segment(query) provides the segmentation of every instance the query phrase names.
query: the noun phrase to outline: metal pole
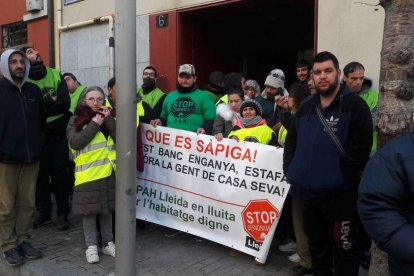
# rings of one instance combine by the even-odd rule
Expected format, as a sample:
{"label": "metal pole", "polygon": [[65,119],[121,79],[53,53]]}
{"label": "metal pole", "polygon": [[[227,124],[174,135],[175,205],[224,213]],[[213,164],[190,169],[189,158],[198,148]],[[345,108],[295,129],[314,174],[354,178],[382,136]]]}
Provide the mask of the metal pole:
{"label": "metal pole", "polygon": [[128,0],[126,1],[115,1],[115,59],[117,95],[116,107],[117,111],[117,135],[116,144],[117,152],[116,207],[116,249],[115,274],[121,276],[131,276],[135,275],[136,208],[136,128],[136,0]]}

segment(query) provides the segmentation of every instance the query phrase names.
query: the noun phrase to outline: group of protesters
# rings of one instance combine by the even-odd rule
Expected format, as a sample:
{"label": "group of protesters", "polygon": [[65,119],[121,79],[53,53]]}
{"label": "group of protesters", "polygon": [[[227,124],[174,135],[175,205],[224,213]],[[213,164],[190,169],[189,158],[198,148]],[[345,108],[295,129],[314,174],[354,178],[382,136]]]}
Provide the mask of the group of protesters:
{"label": "group of protesters", "polygon": [[[413,267],[413,239],[407,241],[413,222],[412,207],[410,213],[404,199],[386,198],[407,195],[412,199],[413,194],[406,191],[409,180],[404,179],[399,192],[390,192],[374,184],[389,179],[394,181],[406,168],[392,169],[386,164],[394,159],[397,150],[375,154],[363,175],[367,162],[376,151],[375,121],[377,116],[378,92],[372,88],[372,81],[365,76],[365,68],[360,62],[352,62],[345,66],[342,75],[337,58],[331,52],[321,52],[315,56],[312,63],[306,60],[298,60],[295,66],[297,79],[289,88],[285,88],[285,75],[282,69],[272,69],[266,77],[263,91],[256,80],[248,79],[241,73],[214,71],[209,75],[207,87],[200,88],[197,83],[196,68],[191,64],[181,64],[178,69],[176,90],[167,94],[157,87],[157,69],[152,66],[146,66],[142,73],[142,86],[137,88],[137,139],[140,144],[139,122],[149,123],[155,127],[159,125],[214,136],[219,142],[225,138],[257,143],[284,148],[283,168],[291,187],[278,230],[279,250],[293,253],[287,258],[299,264],[290,270],[291,275],[357,275],[361,263],[367,265],[371,243],[365,229],[380,246],[393,254],[390,258],[390,267],[399,275]],[[82,215],[86,249],[85,255],[88,263],[99,263],[97,229],[99,224],[103,253],[115,257],[115,246],[112,227],[115,196],[116,126],[116,78],[109,79],[107,93],[99,86],[84,87],[70,71],[62,75],[59,70],[45,66],[38,51],[31,47],[25,47],[19,50],[6,50],[1,54],[0,109],[0,244],[6,263],[13,266],[23,264],[24,258],[35,259],[41,257],[41,252],[30,244],[31,227],[41,227],[52,222],[51,192],[55,195],[57,214],[56,226],[59,231],[69,229],[68,212]],[[387,223],[388,232],[379,226],[384,219],[374,208],[381,208],[395,218],[395,225]],[[402,230],[403,242],[410,248],[404,251],[409,256],[403,256],[399,243],[392,235]],[[143,170],[142,147],[138,146],[137,170]],[[374,173],[377,168],[382,168],[382,175]],[[72,189],[73,195],[71,205],[69,200]]]}

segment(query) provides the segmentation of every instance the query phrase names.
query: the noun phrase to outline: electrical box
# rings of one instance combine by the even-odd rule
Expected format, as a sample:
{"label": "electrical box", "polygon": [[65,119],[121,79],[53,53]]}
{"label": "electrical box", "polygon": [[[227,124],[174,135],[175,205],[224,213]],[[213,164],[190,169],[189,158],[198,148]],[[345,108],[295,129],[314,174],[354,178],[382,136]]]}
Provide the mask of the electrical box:
{"label": "electrical box", "polygon": [[43,10],[43,0],[26,0],[26,6],[27,12],[38,12],[42,10]]}

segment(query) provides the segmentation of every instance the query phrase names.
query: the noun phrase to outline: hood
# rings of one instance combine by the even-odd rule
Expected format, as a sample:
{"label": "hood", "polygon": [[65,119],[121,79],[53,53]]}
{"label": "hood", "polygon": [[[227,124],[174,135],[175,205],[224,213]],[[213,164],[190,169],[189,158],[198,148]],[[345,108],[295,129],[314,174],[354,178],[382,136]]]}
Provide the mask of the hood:
{"label": "hood", "polygon": [[372,85],[372,80],[369,78],[365,77],[362,85],[361,90],[359,93],[364,92],[370,89],[371,89]]}
{"label": "hood", "polygon": [[3,77],[10,81],[13,84],[17,86],[10,74],[9,66],[8,62],[11,55],[16,52],[20,53],[24,57],[25,67],[25,71],[24,75],[21,86],[22,85],[27,81],[30,69],[30,63],[28,59],[24,53],[20,51],[12,49],[8,49],[2,53],[0,63],[0,68],[3,74]]}

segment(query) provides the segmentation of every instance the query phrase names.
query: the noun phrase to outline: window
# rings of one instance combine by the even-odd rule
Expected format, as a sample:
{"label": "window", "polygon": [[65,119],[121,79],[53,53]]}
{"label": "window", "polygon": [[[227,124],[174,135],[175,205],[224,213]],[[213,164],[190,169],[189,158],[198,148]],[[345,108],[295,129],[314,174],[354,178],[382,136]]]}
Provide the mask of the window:
{"label": "window", "polygon": [[2,26],[2,47],[5,48],[9,48],[18,46],[22,46],[27,44],[27,25],[25,22],[21,21],[22,22],[18,22]]}
{"label": "window", "polygon": [[63,0],[64,5],[67,5],[81,1],[83,0]]}

